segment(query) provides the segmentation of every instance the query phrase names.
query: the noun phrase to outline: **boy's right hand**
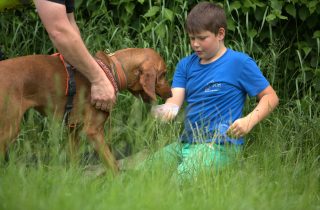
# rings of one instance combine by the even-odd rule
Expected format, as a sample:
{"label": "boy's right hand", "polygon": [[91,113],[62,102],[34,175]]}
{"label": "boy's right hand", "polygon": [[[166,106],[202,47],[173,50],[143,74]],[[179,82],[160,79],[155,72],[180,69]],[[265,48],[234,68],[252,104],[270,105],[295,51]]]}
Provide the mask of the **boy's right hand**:
{"label": "boy's right hand", "polygon": [[170,112],[165,112],[167,113],[160,113],[154,114],[154,118],[161,118],[159,119],[163,122],[168,122],[172,121],[175,117],[176,115],[174,113]]}
{"label": "boy's right hand", "polygon": [[161,105],[155,106],[152,107],[151,112],[153,114],[154,118],[159,118],[162,120],[160,121],[167,122],[172,120],[175,118],[179,111],[179,106],[175,104],[171,103],[166,103]]}

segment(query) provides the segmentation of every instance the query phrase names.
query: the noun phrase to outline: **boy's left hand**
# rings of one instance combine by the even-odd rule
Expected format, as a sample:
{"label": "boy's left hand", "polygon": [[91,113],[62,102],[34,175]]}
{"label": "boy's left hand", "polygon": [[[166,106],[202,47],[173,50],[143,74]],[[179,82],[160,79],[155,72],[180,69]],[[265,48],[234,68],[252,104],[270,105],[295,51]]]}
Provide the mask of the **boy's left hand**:
{"label": "boy's left hand", "polygon": [[247,134],[251,131],[252,127],[249,123],[249,120],[245,117],[243,118],[241,118],[235,121],[234,122],[228,129],[226,132],[226,133],[229,138],[236,139],[244,137]]}

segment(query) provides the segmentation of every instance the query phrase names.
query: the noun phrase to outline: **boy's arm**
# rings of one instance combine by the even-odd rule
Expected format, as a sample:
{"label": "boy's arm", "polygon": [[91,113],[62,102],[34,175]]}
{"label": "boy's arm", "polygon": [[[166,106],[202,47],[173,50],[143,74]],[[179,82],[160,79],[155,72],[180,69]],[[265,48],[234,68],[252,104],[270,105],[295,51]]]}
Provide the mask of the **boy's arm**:
{"label": "boy's arm", "polygon": [[[171,103],[175,104],[179,106],[179,108],[178,112],[179,112],[181,108],[184,101],[185,95],[185,88],[173,88],[171,89],[172,93],[172,97],[166,100],[166,103]],[[175,117],[175,115],[166,113],[162,116],[161,116],[163,121],[170,121],[174,119]]]}
{"label": "boy's arm", "polygon": [[240,138],[244,136],[250,132],[254,126],[264,119],[265,118],[270,115],[270,114],[275,108],[278,104],[279,101],[277,95],[271,86],[269,84],[269,86],[258,94],[257,93],[256,97],[259,101],[259,102],[255,109],[249,114],[247,116],[237,120],[228,128],[227,133],[228,137],[233,138]]}
{"label": "boy's arm", "polygon": [[185,88],[173,88],[171,89],[172,93],[172,97],[167,99],[166,102],[167,103],[171,103],[175,104],[179,106],[179,112],[181,108],[184,101],[185,95]]}

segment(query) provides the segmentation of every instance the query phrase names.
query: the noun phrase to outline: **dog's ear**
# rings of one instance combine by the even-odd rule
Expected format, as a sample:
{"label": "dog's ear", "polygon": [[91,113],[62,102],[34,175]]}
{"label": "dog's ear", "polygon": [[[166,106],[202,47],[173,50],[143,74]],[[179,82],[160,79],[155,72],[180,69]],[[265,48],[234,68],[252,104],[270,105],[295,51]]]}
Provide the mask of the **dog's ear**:
{"label": "dog's ear", "polygon": [[140,84],[141,84],[144,91],[150,98],[156,101],[157,101],[155,93],[155,88],[157,72],[156,66],[154,62],[145,62],[141,65],[140,69],[142,73],[140,76]]}

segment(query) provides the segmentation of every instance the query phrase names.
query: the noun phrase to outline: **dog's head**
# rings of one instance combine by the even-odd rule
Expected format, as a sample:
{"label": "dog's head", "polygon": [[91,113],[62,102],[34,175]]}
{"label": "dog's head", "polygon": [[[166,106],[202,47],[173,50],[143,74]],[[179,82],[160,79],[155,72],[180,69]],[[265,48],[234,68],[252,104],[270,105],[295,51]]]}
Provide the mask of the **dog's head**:
{"label": "dog's head", "polygon": [[[162,98],[165,99],[172,97],[171,89],[166,79],[167,68],[163,60],[157,52],[149,48],[145,49],[127,48],[129,49],[119,50],[114,53],[116,57],[123,65],[126,72],[127,77],[128,81],[128,89],[135,97],[139,98],[140,95],[144,102],[150,104],[157,101],[156,94]],[[100,59],[114,72],[113,65],[111,58],[99,50],[95,56]]]}
{"label": "dog's head", "polygon": [[134,74],[139,76],[139,83],[135,84],[132,89],[128,87],[128,89],[137,99],[140,95],[144,102],[150,104],[157,101],[156,95],[160,96],[161,98],[166,99],[172,97],[171,89],[166,79],[167,69],[165,64],[162,58],[153,50],[147,49],[150,52],[146,53],[152,58],[147,59],[146,61],[141,63],[138,70],[135,70]]}

